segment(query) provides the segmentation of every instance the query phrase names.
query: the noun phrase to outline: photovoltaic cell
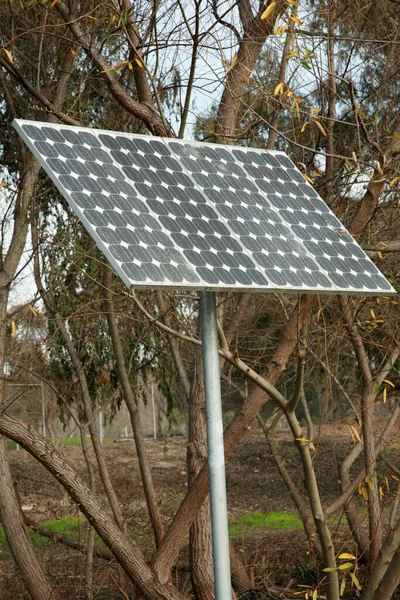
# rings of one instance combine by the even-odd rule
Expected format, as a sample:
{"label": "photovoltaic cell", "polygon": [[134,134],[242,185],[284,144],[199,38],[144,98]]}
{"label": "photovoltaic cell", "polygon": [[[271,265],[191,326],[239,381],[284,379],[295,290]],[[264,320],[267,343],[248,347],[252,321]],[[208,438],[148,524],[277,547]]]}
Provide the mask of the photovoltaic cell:
{"label": "photovoltaic cell", "polygon": [[394,290],[290,160],[284,153],[222,146],[210,144],[24,121],[15,121],[16,128],[127,286],[222,290],[245,290],[330,293],[391,294]]}

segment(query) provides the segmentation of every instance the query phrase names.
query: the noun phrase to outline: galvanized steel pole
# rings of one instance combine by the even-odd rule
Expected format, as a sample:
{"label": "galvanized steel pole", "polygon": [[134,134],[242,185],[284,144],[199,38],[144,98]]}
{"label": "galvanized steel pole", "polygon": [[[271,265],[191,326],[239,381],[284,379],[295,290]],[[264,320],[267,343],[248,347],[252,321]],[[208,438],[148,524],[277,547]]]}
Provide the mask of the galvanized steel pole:
{"label": "galvanized steel pole", "polygon": [[229,544],[224,455],[222,414],[218,346],[218,335],[216,313],[216,292],[200,292],[200,317],[203,348],[204,381],[207,431],[208,457],[208,463],[210,486],[211,516],[214,572],[215,600],[232,600],[229,552]]}

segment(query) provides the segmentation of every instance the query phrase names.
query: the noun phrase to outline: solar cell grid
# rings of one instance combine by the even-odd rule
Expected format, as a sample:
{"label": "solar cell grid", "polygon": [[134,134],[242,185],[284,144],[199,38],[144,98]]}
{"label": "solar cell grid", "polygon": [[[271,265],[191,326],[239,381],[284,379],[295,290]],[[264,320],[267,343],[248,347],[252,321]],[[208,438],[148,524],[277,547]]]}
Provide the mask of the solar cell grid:
{"label": "solar cell grid", "polygon": [[17,121],[15,126],[114,267],[128,286],[206,289],[233,289],[365,293],[392,293],[393,289],[289,159],[282,153],[141,136],[30,122]]}

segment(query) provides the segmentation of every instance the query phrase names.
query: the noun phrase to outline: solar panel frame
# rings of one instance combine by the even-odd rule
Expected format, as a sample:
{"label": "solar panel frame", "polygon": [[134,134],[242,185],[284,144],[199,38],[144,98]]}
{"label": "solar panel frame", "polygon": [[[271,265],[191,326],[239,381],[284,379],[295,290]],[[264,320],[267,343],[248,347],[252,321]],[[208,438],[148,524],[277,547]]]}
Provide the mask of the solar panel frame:
{"label": "solar panel frame", "polygon": [[[15,120],[14,126],[109,261],[128,287],[140,289],[173,289],[221,291],[238,291],[364,295],[392,295],[396,292],[339,221],[283,152],[166,138],[29,121]],[[273,206],[265,189],[266,183],[249,173],[243,179],[239,171],[247,173],[237,160],[238,154],[254,161],[253,174],[267,161],[274,163],[270,168],[278,173],[290,171],[281,186],[297,191],[300,198],[310,203],[319,228],[326,227],[326,231],[339,231],[348,238],[343,245],[360,253],[351,266],[363,260],[380,282],[385,283],[385,289],[346,288],[337,284],[318,258],[319,245],[310,242],[307,247],[296,231],[302,231],[301,227],[282,218],[281,213],[286,209]],[[270,231],[287,231],[285,242],[295,248],[291,259],[297,266],[307,264],[303,273],[309,270],[314,274],[308,279],[325,278],[332,285],[328,288],[316,285],[281,285],[277,274],[274,281],[255,258],[271,265],[271,257],[268,252],[257,252],[257,235],[250,233],[248,223],[257,229],[257,222],[264,223],[260,217],[268,218]],[[138,226],[130,225],[132,238],[137,234],[146,238],[130,248],[128,241],[113,245],[114,254],[98,232],[103,226],[108,238],[112,239],[112,225],[103,214],[110,210],[117,225],[131,218],[128,210],[112,208],[81,208],[76,199],[80,193],[101,194],[103,205],[112,205],[112,195],[122,207],[124,193],[128,209],[129,188],[134,189],[137,197],[133,202],[143,204],[147,213],[140,213],[131,207],[132,219]],[[213,186],[223,196],[231,189],[231,197],[243,197],[245,181],[247,198],[258,198],[258,206],[236,204],[232,211],[228,202],[219,203],[218,192],[213,199],[199,186],[202,171],[207,178],[207,171],[201,157],[203,153],[216,172],[213,176]],[[184,276],[186,281],[136,281],[126,272],[140,273],[140,267],[144,263],[148,272]],[[195,154],[200,172],[195,176],[188,168],[187,147]],[[280,259],[286,278],[297,279],[289,273],[296,271],[281,251]],[[292,213],[306,221],[302,227],[311,230],[312,221],[304,207]],[[253,244],[254,251],[247,248],[241,239],[240,229],[241,221],[247,242]],[[39,138],[35,141],[29,136],[29,127],[40,128]],[[107,190],[102,189],[85,162],[97,173]],[[148,262],[142,263],[134,257],[134,251],[147,256]],[[150,147],[153,153],[149,162],[142,147]],[[169,197],[170,183],[181,198]],[[156,187],[163,192],[165,198],[161,202],[155,192]],[[154,245],[157,236],[164,241],[159,249]],[[193,245],[194,238],[204,244],[202,248]],[[282,234],[272,239],[283,245]],[[91,144],[82,145],[82,133]],[[161,259],[173,261],[168,270],[167,263],[160,263]],[[325,257],[325,266],[330,267],[333,261]],[[177,148],[182,148],[185,156],[178,157]],[[150,220],[157,229],[152,230],[147,224]],[[300,258],[293,258],[301,247]],[[218,188],[221,182],[229,187]],[[254,215],[251,220],[246,218],[250,213]],[[203,280],[205,272],[210,281]],[[355,273],[354,281],[362,275]],[[145,250],[140,253],[140,242]],[[219,279],[213,282],[215,272]],[[126,147],[120,148],[121,139]],[[90,196],[84,195],[85,203]]]}

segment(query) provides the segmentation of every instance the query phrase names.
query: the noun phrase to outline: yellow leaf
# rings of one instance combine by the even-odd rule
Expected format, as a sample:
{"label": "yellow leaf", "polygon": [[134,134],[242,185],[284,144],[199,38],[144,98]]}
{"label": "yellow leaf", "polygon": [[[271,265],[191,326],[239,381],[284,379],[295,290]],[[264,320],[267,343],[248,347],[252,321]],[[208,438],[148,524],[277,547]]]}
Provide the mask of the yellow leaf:
{"label": "yellow leaf", "polygon": [[3,177],[0,183],[0,191],[3,188],[7,188],[9,187],[7,183],[5,181]]}
{"label": "yellow leaf", "polygon": [[309,183],[314,184],[314,182],[308,175],[304,174],[305,179],[309,182]]}
{"label": "yellow leaf", "polygon": [[313,600],[317,600],[317,592],[316,588],[313,592],[312,599]]}
{"label": "yellow leaf", "polygon": [[127,61],[120,61],[113,66],[105,70],[101,71],[103,73],[109,72],[127,64],[129,62]]}
{"label": "yellow leaf", "polygon": [[349,429],[353,442],[355,443],[356,441],[352,428],[350,425],[347,425]]}
{"label": "yellow leaf", "polygon": [[133,66],[131,62],[128,62],[128,69],[131,70],[133,69]]}
{"label": "yellow leaf", "polygon": [[136,57],[135,60],[135,61],[139,67],[143,67],[143,64],[140,59]]}
{"label": "yellow leaf", "polygon": [[382,260],[383,260],[383,256],[381,251],[378,251],[377,253],[379,258]]}
{"label": "yellow leaf", "polygon": [[30,304],[29,307],[29,308],[36,318],[37,316],[38,318],[38,314],[35,310]]}
{"label": "yellow leaf", "polygon": [[395,384],[391,381],[386,379],[383,380],[385,384],[386,383],[390,386],[394,388],[395,388]]}
{"label": "yellow leaf", "polygon": [[355,556],[353,554],[344,552],[345,553],[341,553],[338,558],[341,559],[348,559],[357,560]]}
{"label": "yellow leaf", "polygon": [[357,162],[357,160],[358,160],[356,155],[354,151],[352,153],[352,157],[355,162]]}
{"label": "yellow leaf", "polygon": [[297,438],[295,439],[301,443],[301,445],[306,445],[310,443],[312,441],[308,439],[304,436],[300,437],[302,438]]}
{"label": "yellow leaf", "polygon": [[300,117],[300,115],[299,104],[296,96],[291,105],[291,111],[296,110],[296,112],[299,119]]}
{"label": "yellow leaf", "polygon": [[274,32],[274,34],[278,36],[290,26],[286,23],[278,27]]}
{"label": "yellow leaf", "polygon": [[303,133],[305,131],[306,127],[307,126],[309,122],[305,122],[302,127],[301,129],[301,133]]}
{"label": "yellow leaf", "polygon": [[350,576],[353,582],[357,588],[359,590],[363,589],[355,573],[350,573]]}
{"label": "yellow leaf", "polygon": [[375,487],[374,481],[372,479],[372,475],[367,475],[365,479],[366,482],[371,490],[373,491]]}
{"label": "yellow leaf", "polygon": [[238,59],[237,54],[236,52],[226,72],[227,74],[236,64]]}
{"label": "yellow leaf", "polygon": [[71,46],[70,51],[73,56],[76,56],[76,52]]}
{"label": "yellow leaf", "polygon": [[98,19],[90,15],[88,15],[88,18],[92,20],[96,20],[97,22]]}
{"label": "yellow leaf", "polygon": [[292,49],[289,51],[289,55],[291,56],[298,57],[298,53]]}
{"label": "yellow leaf", "polygon": [[308,108],[313,111],[317,113],[320,112],[320,109],[310,105],[306,105],[306,108]]}
{"label": "yellow leaf", "polygon": [[400,178],[400,176],[397,176],[393,178],[390,182],[390,186],[394,185]]}
{"label": "yellow leaf", "polygon": [[274,95],[277,95],[283,92],[284,86],[284,85],[281,81],[276,87],[274,91]]}
{"label": "yellow leaf", "polygon": [[387,400],[387,388],[385,387],[383,391],[383,403],[385,404]]}
{"label": "yellow leaf", "polygon": [[16,331],[17,331],[16,325],[14,320],[12,320],[11,323],[11,337],[14,337],[16,335]]}
{"label": "yellow leaf", "polygon": [[320,130],[325,137],[327,134],[327,133],[323,126],[316,120],[314,122]]}
{"label": "yellow leaf", "polygon": [[293,91],[288,89],[286,95],[287,93],[287,97],[289,98],[293,95]]}
{"label": "yellow leaf", "polygon": [[320,318],[323,311],[322,307],[320,307],[317,313],[317,320],[318,322]]}
{"label": "yellow leaf", "polygon": [[379,486],[379,497],[381,501],[382,499],[384,495],[384,494],[383,490],[381,486]]}
{"label": "yellow leaf", "polygon": [[374,311],[371,309],[370,312],[371,316],[375,319],[376,319],[376,315]]}
{"label": "yellow leaf", "polygon": [[349,562],[347,562],[338,566],[338,569],[342,571],[347,569],[353,566],[353,563]]}
{"label": "yellow leaf", "polygon": [[358,490],[359,494],[362,495],[365,500],[368,500],[368,495],[365,484],[362,481],[359,485]]}
{"label": "yellow leaf", "polygon": [[278,2],[272,2],[261,15],[259,19],[264,20],[270,16],[274,10],[277,3]]}
{"label": "yellow leaf", "polygon": [[296,24],[301,25],[303,24],[303,21],[298,18],[299,17],[294,16],[290,16],[290,19],[296,23]]}
{"label": "yellow leaf", "polygon": [[58,0],[53,0],[50,6],[50,9],[54,7],[56,4]]}
{"label": "yellow leaf", "polygon": [[310,174],[317,176],[317,177],[321,177],[321,174],[316,171],[313,170],[309,172],[312,173]]}
{"label": "yellow leaf", "polygon": [[359,434],[356,428],[352,425],[350,425],[351,429],[353,432],[355,436],[358,440],[360,443],[361,441],[361,439]]}
{"label": "yellow leaf", "polygon": [[2,49],[6,55],[9,61],[13,64],[14,64],[14,61],[11,52],[7,49],[3,47]]}

